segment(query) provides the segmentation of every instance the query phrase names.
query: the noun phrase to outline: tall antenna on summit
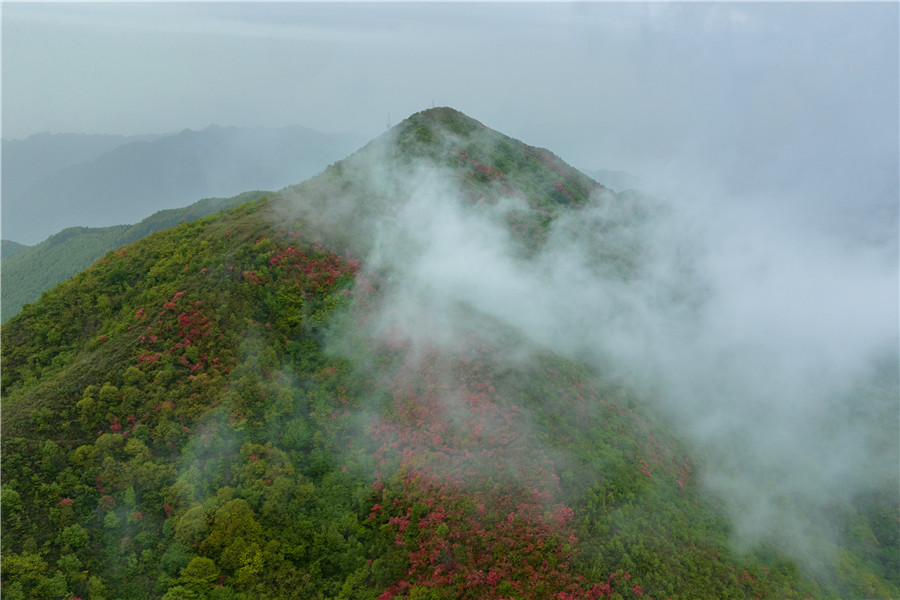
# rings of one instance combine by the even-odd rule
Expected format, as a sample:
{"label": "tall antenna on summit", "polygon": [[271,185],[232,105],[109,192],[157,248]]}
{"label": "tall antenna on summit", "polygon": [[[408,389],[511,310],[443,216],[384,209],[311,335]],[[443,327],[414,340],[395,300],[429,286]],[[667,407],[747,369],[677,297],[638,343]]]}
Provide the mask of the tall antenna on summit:
{"label": "tall antenna on summit", "polygon": [[390,113],[388,113],[386,128],[386,129],[390,129],[391,128],[391,124]]}

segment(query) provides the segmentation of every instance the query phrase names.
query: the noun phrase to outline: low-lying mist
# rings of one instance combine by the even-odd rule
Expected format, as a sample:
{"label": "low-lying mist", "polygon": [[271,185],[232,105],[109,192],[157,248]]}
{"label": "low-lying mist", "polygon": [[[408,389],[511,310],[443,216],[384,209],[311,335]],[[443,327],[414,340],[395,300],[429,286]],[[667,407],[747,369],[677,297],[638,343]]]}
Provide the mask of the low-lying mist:
{"label": "low-lying mist", "polygon": [[840,541],[840,531],[831,531],[831,511],[868,491],[898,487],[898,275],[895,248],[852,244],[802,223],[772,202],[749,205],[727,199],[704,198],[702,190],[684,188],[682,197],[652,197],[632,192],[616,194],[601,187],[586,207],[556,214],[539,252],[524,252],[504,219],[509,211],[528,210],[524,200],[513,196],[475,205],[462,194],[453,175],[426,164],[413,169],[411,178],[396,177],[382,165],[368,165],[372,196],[392,199],[392,208],[364,226],[347,224],[355,213],[353,198],[333,198],[327,210],[313,209],[301,195],[295,203],[303,219],[325,234],[365,231],[368,269],[389,275],[388,297],[375,329],[437,345],[456,343],[457,322],[466,312],[445,309],[452,302],[461,302],[510,326],[542,346],[588,365],[602,377],[636,391],[644,404],[691,442],[699,458],[703,486],[721,500],[734,520],[737,545],[774,542],[811,566],[817,566]]}

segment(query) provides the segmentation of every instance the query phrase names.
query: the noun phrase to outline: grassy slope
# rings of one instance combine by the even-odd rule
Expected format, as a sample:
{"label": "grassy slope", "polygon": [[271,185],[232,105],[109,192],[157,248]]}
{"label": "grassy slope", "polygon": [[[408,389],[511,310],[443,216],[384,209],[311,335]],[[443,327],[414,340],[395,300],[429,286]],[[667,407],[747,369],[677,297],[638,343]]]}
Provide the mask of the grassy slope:
{"label": "grassy slope", "polygon": [[[300,197],[313,206],[335,194],[366,199],[371,211],[390,206],[390,198],[372,199],[358,170],[367,161],[365,150],[291,191],[167,230],[112,253],[26,308],[3,328],[3,593],[10,598],[428,598],[719,598],[888,597],[896,590],[857,556],[838,591],[809,580],[782,556],[735,556],[727,547],[728,525],[715,506],[702,499],[688,453],[624,391],[606,388],[581,368],[508,333],[500,338],[481,334],[500,325],[459,306],[469,328],[452,350],[374,334],[369,321],[390,284],[345,253],[340,240],[351,239],[362,257],[367,238],[351,224],[324,237],[307,215],[287,221],[284,203]],[[454,167],[474,204],[489,202],[494,188],[522,193],[533,209],[509,220],[526,253],[540,244],[546,221],[572,203],[587,202],[592,183],[547,153],[490,133],[458,113],[439,109],[415,116],[377,143]],[[508,348],[529,348],[528,357],[513,364],[497,358]],[[324,350],[334,336],[354,351],[339,356]],[[448,131],[470,145],[427,144]]]}
{"label": "grassy slope", "polygon": [[191,221],[216,211],[231,208],[241,203],[261,196],[266,192],[249,192],[230,198],[214,198],[204,199],[184,208],[159,211],[135,225],[123,225],[97,228],[79,227],[69,228],[34,246],[18,246],[14,252],[7,252],[5,240],[2,267],[2,321],[7,321],[20,311],[24,304],[37,301],[43,292],[83,270],[108,251],[136,241],[155,231],[171,227],[183,221]]}

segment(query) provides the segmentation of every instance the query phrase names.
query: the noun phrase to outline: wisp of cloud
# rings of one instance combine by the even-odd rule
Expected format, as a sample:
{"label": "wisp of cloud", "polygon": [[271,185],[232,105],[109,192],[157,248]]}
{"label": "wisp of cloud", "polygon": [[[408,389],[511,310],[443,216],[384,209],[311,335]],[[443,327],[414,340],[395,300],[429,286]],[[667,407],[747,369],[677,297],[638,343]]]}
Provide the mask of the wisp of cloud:
{"label": "wisp of cloud", "polygon": [[545,244],[536,254],[521,253],[503,217],[524,204],[515,196],[475,207],[463,195],[451,173],[422,164],[401,177],[379,164],[368,164],[367,184],[373,197],[391,197],[393,206],[363,227],[346,223],[355,208],[335,198],[324,212],[296,202],[305,220],[327,234],[346,235],[348,228],[363,236],[368,268],[389,274],[389,295],[377,320],[379,329],[433,345],[455,344],[463,312],[446,309],[456,301],[494,318],[541,345],[593,367],[599,375],[635,390],[646,404],[690,440],[700,457],[704,486],[721,499],[734,520],[738,544],[775,541],[814,567],[840,539],[829,528],[829,510],[898,479],[897,416],[898,279],[895,253],[876,247],[851,246],[776,214],[761,214],[736,203],[679,203],[679,198],[658,199],[634,192],[615,194],[601,187],[586,208],[557,214]]}

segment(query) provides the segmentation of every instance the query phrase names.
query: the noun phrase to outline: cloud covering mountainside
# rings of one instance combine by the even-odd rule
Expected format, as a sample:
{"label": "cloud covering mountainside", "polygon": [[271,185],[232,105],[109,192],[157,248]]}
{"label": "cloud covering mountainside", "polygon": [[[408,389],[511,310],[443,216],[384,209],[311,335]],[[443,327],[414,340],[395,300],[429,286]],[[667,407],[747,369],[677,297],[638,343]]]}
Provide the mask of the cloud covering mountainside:
{"label": "cloud covering mountainside", "polygon": [[[501,165],[499,178],[486,165],[503,164],[509,138],[482,128],[457,137],[452,130],[466,131],[467,117],[426,110],[403,125],[399,146],[414,138],[432,141],[451,156],[425,154],[398,172],[389,144],[380,156],[378,145],[342,163],[342,168],[362,176],[368,194],[395,200],[384,213],[358,223],[365,231],[353,231],[353,240],[367,240],[365,265],[394,274],[382,329],[400,331],[421,342],[454,338],[455,321],[443,307],[455,300],[507,324],[541,345],[593,367],[606,378],[633,388],[709,459],[703,482],[724,498],[742,544],[772,539],[812,563],[821,563],[841,537],[830,526],[832,511],[863,494],[900,484],[898,480],[898,352],[900,333],[897,310],[900,285],[894,254],[890,248],[851,246],[768,210],[739,210],[724,200],[716,205],[595,188],[577,202],[563,177],[553,190],[570,211],[533,206],[515,188],[504,194],[505,181],[523,181]],[[341,240],[359,206],[353,194],[330,197],[326,208],[309,200],[315,196],[298,192],[295,204],[304,221]],[[459,185],[457,172],[434,166],[448,163],[472,170],[493,189],[489,194]],[[438,302],[421,314],[407,304],[420,301]],[[479,145],[483,154],[467,153],[465,143]],[[449,119],[449,132],[433,125]],[[524,215],[542,215],[530,223]]]}
{"label": "cloud covering mountainside", "polygon": [[729,207],[610,190],[546,151],[501,134],[451,108],[418,112],[320,175],[240,207],[157,233],[107,255],[3,325],[4,533],[15,532],[4,558],[4,594],[21,598],[55,595],[246,599],[257,597],[390,598],[889,598],[898,594],[898,388],[895,265],[883,249],[851,250],[765,213],[737,214]]}

